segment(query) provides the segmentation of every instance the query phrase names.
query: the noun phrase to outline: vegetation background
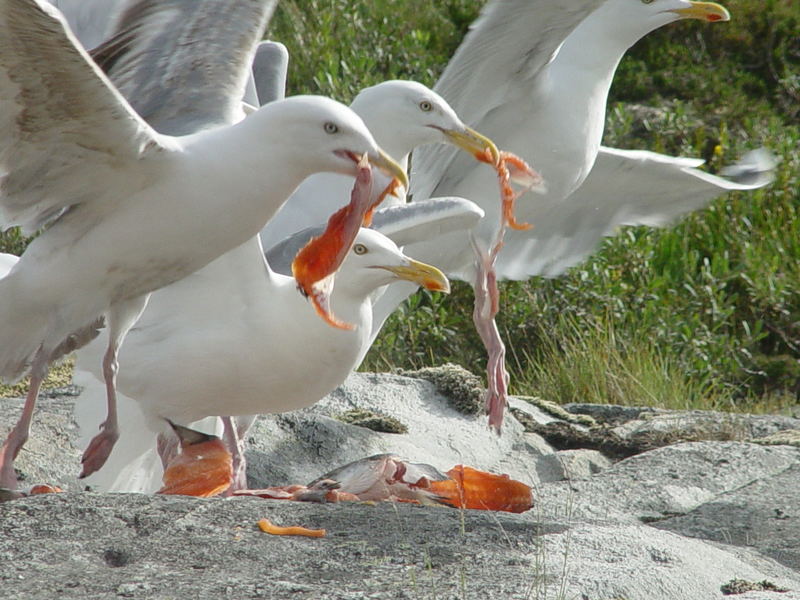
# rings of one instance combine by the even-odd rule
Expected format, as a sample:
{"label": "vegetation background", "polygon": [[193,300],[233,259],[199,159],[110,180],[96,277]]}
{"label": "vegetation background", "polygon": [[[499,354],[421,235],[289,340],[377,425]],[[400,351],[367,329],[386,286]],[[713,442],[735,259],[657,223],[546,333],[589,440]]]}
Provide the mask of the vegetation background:
{"label": "vegetation background", "polygon": [[[626,228],[607,241],[593,258],[556,279],[503,284],[500,328],[507,342],[513,393],[535,395],[559,402],[576,401],[753,411],[795,410],[800,396],[800,6],[796,0],[726,0],[733,21],[721,24],[678,22],[650,34],[629,51],[618,70],[609,101],[605,145],[705,158],[712,173],[757,146],[765,146],[781,158],[775,183],[757,193],[729,194],[670,229]],[[432,86],[484,2],[478,0],[281,0],[268,36],[287,45],[291,58],[287,94],[320,93],[348,103],[360,88],[391,78],[415,79]],[[471,324],[472,291],[458,283],[450,297],[420,292],[389,321],[361,369],[414,368],[451,361],[482,374],[485,354]],[[21,252],[25,243],[13,231],[0,239],[0,249]]]}

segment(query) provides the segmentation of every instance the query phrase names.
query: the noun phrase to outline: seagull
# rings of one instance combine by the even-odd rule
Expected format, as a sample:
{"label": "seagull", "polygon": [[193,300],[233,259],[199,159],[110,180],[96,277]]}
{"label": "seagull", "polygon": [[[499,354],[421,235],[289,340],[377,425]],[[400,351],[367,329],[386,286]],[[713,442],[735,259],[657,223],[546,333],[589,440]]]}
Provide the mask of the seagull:
{"label": "seagull", "polygon": [[[496,279],[523,280],[536,275],[554,277],[592,253],[603,236],[612,235],[620,225],[662,225],[728,191],[756,189],[771,181],[770,166],[761,160],[754,168],[758,175],[748,181],[711,176],[697,169],[702,161],[641,151],[619,150],[601,147],[607,97],[615,70],[625,51],[641,37],[660,27],[679,20],[728,21],[729,13],[719,4],[681,0],[495,0],[486,5],[434,88],[466,122],[530,163],[547,182],[547,193],[517,202],[517,218],[534,226],[526,231],[508,230],[501,251],[496,240],[500,223],[495,179],[489,171],[480,169],[446,147],[424,147],[415,153],[411,192],[415,202],[436,195],[465,196],[475,201],[487,214],[471,233],[458,232],[407,246],[405,250],[420,259],[438,265],[449,277],[471,283],[476,291],[475,322],[489,353],[487,408],[490,425],[500,432],[507,393],[508,376],[504,367],[504,347],[493,318],[497,310]],[[394,287],[375,302],[375,336],[389,314],[408,296],[408,288]],[[474,260],[473,242],[484,259]]]}
{"label": "seagull", "polygon": [[[391,240],[375,230],[361,229],[337,276],[330,301],[336,314],[355,326],[352,330],[334,329],[315,316],[313,308],[297,292],[294,278],[274,272],[266,261],[257,237],[193,274],[153,294],[150,305],[128,335],[120,356],[125,366],[119,377],[120,400],[136,404],[119,441],[122,448],[134,447],[117,456],[116,448],[106,466],[88,483],[129,491],[138,478],[124,468],[155,444],[141,431],[166,432],[166,419],[185,426],[212,415],[232,416],[283,412],[310,406],[341,384],[356,365],[371,334],[371,294],[380,287],[402,279],[433,290],[448,292],[447,279],[435,268],[407,258]],[[79,423],[90,422],[102,395],[102,374],[96,367],[103,348],[97,339],[78,353],[75,381],[85,389],[76,404]],[[131,420],[144,417],[144,427],[131,426]]]}
{"label": "seagull", "polygon": [[[362,121],[348,108],[328,98],[305,96],[271,103],[235,124],[252,55],[275,3],[195,3],[194,24],[205,32],[201,39],[172,38],[176,50],[166,57],[167,63],[202,64],[206,74],[224,73],[208,103],[195,102],[190,121],[204,109],[217,115],[205,122],[224,125],[185,135],[158,133],[136,112],[77,42],[58,10],[41,0],[8,0],[0,5],[0,168],[0,228],[20,226],[25,233],[41,232],[0,284],[0,378],[14,379],[30,371],[31,381],[22,414],[0,450],[0,487],[17,488],[13,461],[28,436],[35,400],[50,363],[94,337],[98,320],[104,314],[110,339],[102,362],[108,402],[108,417],[83,456],[83,476],[102,465],[118,436],[115,389],[118,347],[145,307],[150,292],[180,279],[255,235],[304,178],[315,172],[327,170],[356,176],[361,156],[406,182],[405,172],[380,149]],[[143,0],[136,5],[145,15],[169,10],[173,3]],[[179,95],[162,81],[156,92]],[[164,31],[165,19],[160,27],[146,31],[151,38]],[[192,96],[192,88],[184,86],[183,95]]]}
{"label": "seagull", "polygon": [[73,34],[85,49],[89,50],[98,45],[110,35],[114,29],[114,23],[128,0],[49,0],[65,17]]}
{"label": "seagull", "polygon": [[[297,361],[305,365],[326,364],[338,359],[338,369],[314,375],[314,386],[307,387],[308,369],[303,370],[302,384],[289,382],[295,371],[286,371],[288,395],[268,393],[262,377],[280,378],[281,368],[265,373],[276,338],[283,342],[294,337],[299,324],[284,325],[285,318],[269,319],[280,300],[269,281],[277,281],[289,305],[302,312],[298,296],[291,293],[291,264],[299,249],[323,231],[324,225],[299,231],[264,252],[268,264],[264,265],[257,239],[227,254],[182,281],[155,292],[143,316],[129,334],[123,352],[124,369],[119,383],[120,419],[126,425],[104,467],[84,481],[102,491],[152,493],[160,487],[163,464],[170,461],[177,444],[160,415],[159,400],[165,392],[168,404],[199,399],[210,407],[182,408],[190,413],[186,419],[203,415],[204,410],[220,413],[242,395],[256,413],[290,410],[292,398],[303,406],[310,405],[340,385],[368,350],[370,335],[362,332],[372,313],[366,311],[353,332],[320,329],[336,344],[325,346],[303,342]],[[380,234],[384,233],[397,244],[474,226],[485,213],[473,203],[461,198],[441,198],[433,202],[385,207],[375,212],[372,229],[359,232],[358,243],[372,236],[383,246],[392,247]],[[95,427],[103,408],[103,387],[96,361],[102,349],[98,341],[79,351],[74,381],[84,389],[75,406],[76,420],[83,432]],[[235,462],[234,490],[244,488],[245,461],[239,444],[254,418],[239,415],[235,420],[210,418],[199,421],[178,420],[195,428],[223,435]],[[342,266],[331,298],[335,308],[345,296],[342,289],[358,261],[355,248]],[[257,373],[257,379],[251,381],[243,376],[233,383],[229,362],[236,359],[232,352],[240,348],[244,369]],[[191,380],[172,379],[184,371],[204,348],[206,352]],[[128,352],[148,361],[146,374],[136,373],[141,364],[128,359]],[[378,287],[380,275],[370,268],[363,273]],[[257,320],[254,326],[244,322],[243,305]],[[420,284],[396,276],[390,286]],[[225,389],[215,405],[208,395],[212,390]],[[371,304],[372,291],[361,300],[363,311]],[[174,395],[174,385],[189,385],[194,387]],[[176,352],[178,345],[192,348],[189,356]],[[227,343],[214,344],[215,335],[227,337]],[[127,385],[132,381],[144,401]],[[318,319],[310,319],[311,327],[318,327]],[[152,436],[158,434],[157,448]]]}

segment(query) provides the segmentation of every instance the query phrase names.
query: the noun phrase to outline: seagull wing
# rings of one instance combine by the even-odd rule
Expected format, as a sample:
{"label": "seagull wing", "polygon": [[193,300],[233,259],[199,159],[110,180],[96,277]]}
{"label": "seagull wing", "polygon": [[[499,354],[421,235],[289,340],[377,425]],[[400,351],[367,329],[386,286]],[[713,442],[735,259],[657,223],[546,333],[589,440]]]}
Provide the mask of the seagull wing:
{"label": "seagull wing", "polygon": [[376,212],[373,217],[372,227],[392,240],[399,246],[426,240],[434,240],[444,234],[455,231],[467,231],[473,228],[484,215],[484,211],[472,201],[458,197],[429,198],[427,202],[403,204],[387,207]]}
{"label": "seagull wing", "polygon": [[[434,88],[454,109],[463,122],[481,132],[486,129],[481,124],[492,112],[503,109],[508,103],[518,101],[522,95],[530,97],[529,105],[536,106],[536,87],[564,40],[603,0],[567,0],[556,2],[549,0],[496,0],[485,7],[481,15],[473,24]],[[453,145],[440,145],[424,147],[418,151],[420,169],[412,178],[413,191],[418,199],[426,199],[435,193],[436,188],[448,178],[460,179],[463,173],[451,167],[458,158],[465,159],[458,167],[470,169],[478,168],[469,156],[459,157],[460,152]]]}
{"label": "seagull wing", "polygon": [[176,135],[194,133],[203,128],[236,122],[243,117],[241,102],[250,72],[251,60],[278,0],[136,0],[121,14],[116,31],[111,38],[93,50],[92,56],[141,116],[160,131]]}
{"label": "seagull wing", "polygon": [[0,253],[0,279],[6,276],[15,265],[18,261],[19,257],[15,255],[4,253]]}
{"label": "seagull wing", "polygon": [[0,229],[19,225],[29,234],[58,217],[72,205],[108,199],[109,179],[116,179],[121,168],[165,147],[162,138],[139,117],[89,58],[67,27],[61,13],[49,4],[35,0],[4,0],[0,5],[0,159]]}
{"label": "seagull wing", "polygon": [[737,163],[723,170],[732,176],[720,177],[697,169],[704,162],[700,159],[674,157],[642,150],[624,150],[601,147],[594,167],[581,187],[556,208],[545,213],[537,221],[530,240],[517,238],[510,241],[499,258],[498,270],[502,278],[524,279],[532,275],[557,276],[592,254],[604,236],[614,235],[618,227],[628,225],[666,226],[682,215],[700,208],[727,192],[751,190],[762,187],[773,179],[775,163],[770,154],[762,149],[747,154]]}
{"label": "seagull wing", "polygon": [[105,40],[112,27],[116,16],[127,0],[50,0],[62,13],[69,24],[72,31],[86,50],[93,48]]}
{"label": "seagull wing", "polygon": [[270,102],[284,98],[288,67],[289,56],[286,47],[281,43],[270,41],[264,41],[259,44],[252,66],[252,70],[259,106]]}
{"label": "seagull wing", "polygon": [[[484,215],[484,211],[473,202],[460,197],[445,197],[432,199],[423,203],[411,203],[381,208],[374,213],[371,227],[393,241],[399,246],[415,242],[431,240],[445,233],[471,230]],[[269,266],[276,273],[292,276],[291,264],[298,252],[314,237],[321,235],[326,226],[321,225],[305,228],[290,235],[267,249],[264,254]]]}

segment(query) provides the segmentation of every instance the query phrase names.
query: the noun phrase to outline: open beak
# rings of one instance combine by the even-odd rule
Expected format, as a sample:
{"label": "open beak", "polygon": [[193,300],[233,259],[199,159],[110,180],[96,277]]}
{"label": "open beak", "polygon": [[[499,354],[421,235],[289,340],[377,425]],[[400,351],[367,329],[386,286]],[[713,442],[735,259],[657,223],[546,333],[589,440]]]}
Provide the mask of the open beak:
{"label": "open beak", "polygon": [[690,7],[678,9],[674,9],[669,11],[678,14],[681,19],[697,19],[710,22],[725,21],[730,21],[730,14],[724,7],[716,3],[710,2],[700,2],[692,1]]}
{"label": "open beak", "polygon": [[485,160],[487,150],[491,157],[494,165],[498,164],[500,157],[499,151],[494,143],[488,138],[467,126],[462,130],[442,130],[443,134],[447,137],[449,141],[458,147],[474,155],[480,160]]}
{"label": "open beak", "polygon": [[401,266],[381,266],[376,268],[385,269],[393,273],[400,279],[416,283],[424,287],[429,290],[442,292],[446,293],[450,293],[450,285],[446,276],[437,268],[427,264],[410,259],[408,259],[408,264]]}
{"label": "open beak", "polygon": [[388,176],[396,179],[405,189],[409,189],[409,184],[408,177],[403,167],[382,150],[379,147],[377,156],[370,153],[368,157],[371,164],[379,169]]}

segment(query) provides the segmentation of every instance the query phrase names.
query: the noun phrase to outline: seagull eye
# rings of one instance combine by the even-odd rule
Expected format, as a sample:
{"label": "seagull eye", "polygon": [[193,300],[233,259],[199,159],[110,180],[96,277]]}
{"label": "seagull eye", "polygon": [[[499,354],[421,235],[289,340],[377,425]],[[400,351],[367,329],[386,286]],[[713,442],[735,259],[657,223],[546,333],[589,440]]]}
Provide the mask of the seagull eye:
{"label": "seagull eye", "polygon": [[367,251],[368,251],[366,246],[362,244],[355,244],[353,248],[354,253],[358,255],[362,255],[367,253]]}
{"label": "seagull eye", "polygon": [[427,100],[424,100],[420,102],[419,106],[422,111],[426,112],[430,112],[433,108],[433,106],[431,102]]}
{"label": "seagull eye", "polygon": [[331,122],[326,122],[324,125],[324,129],[326,133],[330,134],[334,134],[338,132],[339,130],[338,126],[335,123]]}
{"label": "seagull eye", "polygon": [[643,4],[650,4],[655,0],[641,0]]}

